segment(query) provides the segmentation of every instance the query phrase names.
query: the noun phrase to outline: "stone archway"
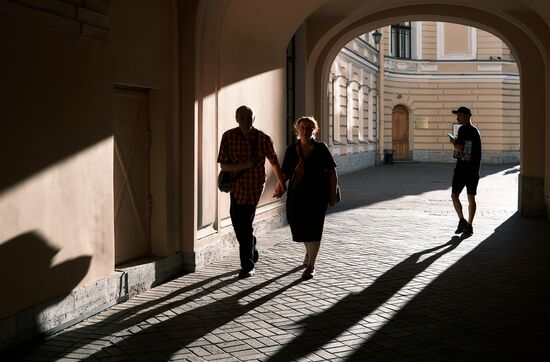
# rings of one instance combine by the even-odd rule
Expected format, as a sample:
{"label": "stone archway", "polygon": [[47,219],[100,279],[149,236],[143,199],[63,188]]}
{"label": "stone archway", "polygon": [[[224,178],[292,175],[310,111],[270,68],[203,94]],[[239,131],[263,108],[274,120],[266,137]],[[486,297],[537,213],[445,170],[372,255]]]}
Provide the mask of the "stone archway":
{"label": "stone archway", "polygon": [[472,26],[492,32],[505,41],[512,51],[518,63],[521,76],[521,108],[520,112],[521,132],[521,166],[518,210],[524,216],[541,216],[545,214],[545,176],[546,171],[545,148],[545,127],[547,115],[544,99],[546,98],[545,79],[539,75],[545,74],[545,61],[539,40],[533,31],[527,30],[514,19],[504,19],[496,14],[467,6],[441,5],[428,6],[424,5],[408,6],[404,4],[395,4],[394,8],[370,13],[362,17],[358,16],[352,21],[340,24],[331,31],[324,34],[312,48],[308,73],[314,94],[309,100],[308,105],[313,108],[325,127],[327,117],[326,88],[330,66],[338,51],[351,39],[358,35],[390,22],[414,18],[418,20],[443,20]]}

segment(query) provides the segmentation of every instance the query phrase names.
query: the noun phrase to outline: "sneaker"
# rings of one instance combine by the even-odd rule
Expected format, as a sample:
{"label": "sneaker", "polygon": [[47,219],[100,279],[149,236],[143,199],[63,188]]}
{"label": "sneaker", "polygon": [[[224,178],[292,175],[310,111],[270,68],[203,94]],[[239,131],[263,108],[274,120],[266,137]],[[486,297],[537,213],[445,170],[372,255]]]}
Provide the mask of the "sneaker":
{"label": "sneaker", "polygon": [[461,234],[468,236],[473,235],[473,228],[471,224],[467,223],[463,230],[463,233]]}
{"label": "sneaker", "polygon": [[253,259],[254,263],[257,263],[259,259],[259,253],[257,249],[255,247],[253,255]]}
{"label": "sneaker", "polygon": [[241,270],[238,275],[238,278],[241,279],[248,278],[254,275],[255,273],[255,268],[254,268],[249,271]]}
{"label": "sneaker", "polygon": [[459,222],[456,231],[455,229],[455,234],[460,234],[464,232],[465,228],[468,224],[468,223],[465,219],[461,218]]}
{"label": "sneaker", "polygon": [[302,279],[306,280],[311,279],[313,278],[316,272],[315,268],[313,267],[308,266],[305,270],[302,275]]}

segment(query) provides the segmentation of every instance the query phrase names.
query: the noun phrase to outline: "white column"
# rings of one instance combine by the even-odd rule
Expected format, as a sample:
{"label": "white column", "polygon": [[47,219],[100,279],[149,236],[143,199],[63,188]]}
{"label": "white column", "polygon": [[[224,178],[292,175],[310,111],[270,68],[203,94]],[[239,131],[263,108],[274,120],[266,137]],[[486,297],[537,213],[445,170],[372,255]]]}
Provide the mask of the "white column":
{"label": "white column", "polygon": [[340,124],[341,102],[341,90],[340,83],[341,77],[332,80],[333,84],[333,118],[332,122],[333,128],[333,140],[337,142],[341,142],[340,137]]}
{"label": "white column", "polygon": [[357,124],[358,128],[358,137],[359,141],[363,142],[364,140],[364,88],[366,88],[362,85],[364,82],[364,69],[360,69],[360,83],[358,90],[358,120]]}
{"label": "white column", "polygon": [[354,124],[353,113],[353,82],[348,82],[347,85],[347,102],[346,123],[347,139],[349,143],[349,141],[353,141],[353,128]]}
{"label": "white column", "polygon": [[372,74],[369,74],[368,77],[368,110],[367,114],[368,134],[368,138],[369,142],[374,140],[373,111],[373,91],[374,93],[373,86],[373,78]]}

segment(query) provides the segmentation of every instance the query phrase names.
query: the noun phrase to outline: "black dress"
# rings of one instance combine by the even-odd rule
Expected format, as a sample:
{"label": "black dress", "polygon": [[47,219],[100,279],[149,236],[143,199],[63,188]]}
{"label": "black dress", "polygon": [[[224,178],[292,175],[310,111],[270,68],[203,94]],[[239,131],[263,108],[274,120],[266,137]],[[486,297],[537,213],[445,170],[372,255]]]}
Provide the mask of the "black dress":
{"label": "black dress", "polygon": [[328,206],[330,189],[328,172],[337,166],[326,144],[322,142],[310,140],[312,148],[310,153],[302,156],[303,160],[303,175],[300,175],[300,168],[295,172],[300,160],[301,147],[299,141],[295,144],[289,146],[286,150],[282,168],[283,173],[290,179],[288,189],[286,206],[287,220],[290,226],[293,238],[295,242],[314,241],[320,241],[322,236],[325,214]]}

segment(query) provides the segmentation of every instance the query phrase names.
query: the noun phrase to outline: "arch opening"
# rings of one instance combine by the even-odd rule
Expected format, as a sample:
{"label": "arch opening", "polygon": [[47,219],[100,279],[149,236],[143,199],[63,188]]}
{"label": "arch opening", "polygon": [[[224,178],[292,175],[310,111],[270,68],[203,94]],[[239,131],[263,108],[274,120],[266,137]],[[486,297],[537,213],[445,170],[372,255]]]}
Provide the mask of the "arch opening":
{"label": "arch opening", "polygon": [[[515,131],[519,140],[518,156],[521,167],[520,176],[519,203],[518,208],[523,216],[541,216],[545,214],[544,191],[545,158],[540,156],[545,154],[544,132],[539,132],[545,129],[545,104],[541,96],[545,94],[545,88],[543,76],[536,80],[535,73],[544,74],[544,65],[545,59],[540,50],[537,39],[531,39],[530,34],[515,24],[488,12],[461,6],[441,6],[430,8],[429,14],[426,7],[406,6],[368,14],[358,20],[339,25],[339,29],[325,35],[316,45],[311,55],[312,63],[309,71],[315,85],[316,93],[309,105],[314,105],[316,114],[320,115],[321,123],[325,134],[330,135],[330,112],[331,106],[327,96],[330,92],[333,63],[342,47],[360,34],[371,32],[388,24],[397,23],[414,19],[418,21],[444,21],[476,28],[499,37],[509,50],[510,59],[516,60],[521,81],[518,86],[519,98],[519,131]],[[378,147],[377,160],[383,159],[383,147]],[[386,143],[389,135],[378,131],[378,135]],[[502,59],[494,58],[486,61],[502,61]],[[380,106],[384,107],[384,101],[382,97]],[[538,109],[538,116],[534,113],[534,109]],[[538,130],[539,134],[535,136],[534,131]],[[454,106],[449,104],[448,110]]]}
{"label": "arch opening", "polygon": [[473,111],[475,123],[484,136],[484,163],[519,163],[519,72],[511,51],[502,40],[485,31],[460,24],[430,21],[408,21],[395,24],[389,24],[353,38],[344,45],[331,64],[327,91],[329,143],[336,154],[359,159],[370,158],[371,162],[365,161],[359,166],[368,167],[389,159],[428,162],[452,162],[452,146],[448,141],[447,133],[457,133],[456,117],[450,111],[465,105]]}

